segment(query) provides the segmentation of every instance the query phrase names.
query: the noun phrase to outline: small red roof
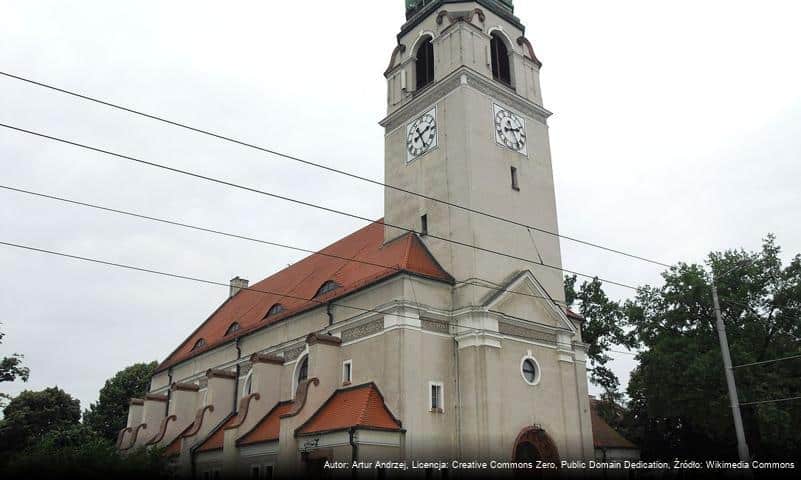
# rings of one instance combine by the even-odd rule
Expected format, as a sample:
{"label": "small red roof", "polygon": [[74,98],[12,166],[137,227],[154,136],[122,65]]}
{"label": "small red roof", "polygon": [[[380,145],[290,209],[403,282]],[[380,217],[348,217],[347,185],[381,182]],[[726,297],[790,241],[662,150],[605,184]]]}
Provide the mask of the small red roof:
{"label": "small red roof", "polygon": [[288,413],[293,405],[293,401],[285,401],[279,403],[248,432],[237,441],[237,445],[242,446],[278,440],[280,431],[280,419],[281,415]]}
{"label": "small red roof", "polygon": [[234,423],[238,419],[238,415],[231,415],[229,419],[218,426],[197,448],[197,452],[206,452],[223,449],[225,428]]}
{"label": "small red roof", "polygon": [[304,435],[348,429],[354,427],[397,431],[401,430],[401,422],[395,418],[386,406],[382,395],[374,383],[367,384],[343,389],[336,391],[316,413],[300,427],[296,431],[296,435]]}
{"label": "small red roof", "polygon": [[178,434],[166,448],[163,455],[166,457],[170,457],[179,455],[181,450],[181,440],[183,436],[194,424],[194,422],[188,425],[185,429]]}
{"label": "small red roof", "polygon": [[586,319],[581,315],[573,311],[569,308],[566,308],[565,311],[566,315],[568,318],[582,322],[586,321]]}
{"label": "small red roof", "polygon": [[600,415],[598,411],[598,407],[599,401],[593,398],[590,399],[591,415],[591,422],[593,434],[593,440],[595,448],[637,449],[637,446],[625,438],[608,424]]}
{"label": "small red roof", "polygon": [[[243,290],[225,302],[157,368],[157,372],[233,340],[240,336],[275,323],[349,294],[401,272],[406,272],[446,282],[452,282],[453,278],[439,265],[416,234],[409,233],[384,245],[384,225],[380,220],[338,241],[322,250],[251,286],[251,290]],[[313,298],[323,284],[331,280],[341,287],[317,298]],[[268,311],[278,303],[284,308],[279,313],[265,318]],[[240,329],[227,335],[228,329],[235,322],[239,323]],[[193,349],[202,338],[201,346]],[[339,258],[359,260],[355,262]]]}

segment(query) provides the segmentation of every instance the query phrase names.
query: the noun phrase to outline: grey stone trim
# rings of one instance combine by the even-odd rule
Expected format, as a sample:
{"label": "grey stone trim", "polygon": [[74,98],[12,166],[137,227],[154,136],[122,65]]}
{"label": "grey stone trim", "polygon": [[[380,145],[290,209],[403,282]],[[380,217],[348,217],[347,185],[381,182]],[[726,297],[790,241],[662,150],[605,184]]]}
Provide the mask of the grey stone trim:
{"label": "grey stone trim", "polygon": [[240,364],[240,376],[244,376],[248,374],[252,368],[252,365],[249,363],[244,363]]}
{"label": "grey stone trim", "polygon": [[534,329],[526,328],[514,325],[504,322],[499,322],[498,327],[501,334],[507,335],[550,343],[556,343],[557,339],[557,335],[553,333],[539,331]]}
{"label": "grey stone trim", "polygon": [[449,328],[449,323],[445,322],[433,320],[421,319],[421,325],[423,330],[438,332],[447,334],[450,333]]}
{"label": "grey stone trim", "polygon": [[301,345],[284,351],[284,358],[286,362],[292,361],[298,358],[305,350],[305,345]]}
{"label": "grey stone trim", "polygon": [[547,120],[552,114],[551,112],[518,95],[515,91],[508,87],[501,85],[497,82],[476,73],[468,69],[467,82],[468,85],[478,91],[499,101],[542,124],[547,126]]}
{"label": "grey stone trim", "polygon": [[372,335],[381,332],[383,329],[383,319],[378,319],[355,327],[342,332],[342,341],[347,342]]}
{"label": "grey stone trim", "polygon": [[204,377],[199,379],[198,384],[199,388],[203,389],[208,387],[208,379]]}
{"label": "grey stone trim", "polygon": [[413,118],[420,114],[423,109],[433,105],[454,90],[463,85],[463,76],[468,86],[514,109],[519,113],[545,125],[552,113],[522,97],[508,87],[503,86],[492,80],[467,67],[462,66],[445,78],[429,88],[423,90],[410,101],[380,122],[388,133],[403,125]]}
{"label": "grey stone trim", "polygon": [[452,74],[452,75],[419,92],[413,92],[414,98],[379,123],[389,132],[402,125],[420,114],[422,110],[432,105],[438,101],[443,97],[460,86],[461,82],[460,76]]}

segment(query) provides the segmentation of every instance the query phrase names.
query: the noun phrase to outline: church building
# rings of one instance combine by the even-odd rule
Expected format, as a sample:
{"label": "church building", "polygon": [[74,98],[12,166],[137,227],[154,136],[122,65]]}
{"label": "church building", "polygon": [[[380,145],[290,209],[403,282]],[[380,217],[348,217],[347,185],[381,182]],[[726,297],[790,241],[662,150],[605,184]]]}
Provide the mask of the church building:
{"label": "church building", "polygon": [[541,65],[510,0],[406,0],[407,14],[387,66],[387,116],[380,122],[385,134],[385,216],[295,264],[254,284],[238,277],[231,281],[230,296],[158,366],[145,398],[131,399],[127,427],[118,433],[118,447],[125,452],[144,447],[164,447],[178,473],[199,478],[271,478],[319,470],[326,462],[479,460],[521,462],[593,459],[595,455],[581,317],[566,308],[548,124],[539,80]]}

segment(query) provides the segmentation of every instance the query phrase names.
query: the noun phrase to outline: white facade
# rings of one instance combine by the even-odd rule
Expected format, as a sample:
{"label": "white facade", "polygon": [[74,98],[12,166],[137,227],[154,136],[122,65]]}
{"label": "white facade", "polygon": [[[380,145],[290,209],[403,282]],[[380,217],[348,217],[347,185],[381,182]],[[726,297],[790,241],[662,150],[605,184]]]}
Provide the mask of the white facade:
{"label": "white facade", "polygon": [[[155,438],[155,445],[174,446],[178,434],[194,433],[181,439],[175,464],[185,472],[250,475],[253,471],[296,472],[324,459],[350,461],[353,457],[416,460],[590,459],[594,457],[587,387],[586,358],[579,319],[566,316],[559,240],[558,227],[547,121],[550,114],[543,106],[539,82],[540,64],[524,35],[522,26],[507,8],[493,0],[459,1],[432,1],[404,24],[388,70],[388,116],[380,122],[386,131],[386,183],[399,189],[386,188],[384,241],[388,243],[415,230],[436,261],[457,281],[448,283],[403,272],[339,298],[329,312],[324,305],[255,331],[158,373],[152,380],[153,402],[169,399],[162,408],[132,407],[127,431],[121,432],[120,448],[140,446]],[[303,436],[295,433],[338,391],[373,381],[390,413],[403,424],[399,432],[356,428]],[[280,433],[277,439],[246,446],[236,444],[282,401],[292,414],[280,417]],[[429,42],[433,47],[433,82],[417,88],[421,46]],[[220,450],[193,451],[222,425],[226,425]],[[508,53],[508,85],[498,73],[497,52]],[[132,432],[145,423],[148,437],[131,445]],[[298,379],[302,359],[308,359],[308,380]],[[231,419],[236,397],[238,417]],[[346,304],[370,311],[353,312]]]}

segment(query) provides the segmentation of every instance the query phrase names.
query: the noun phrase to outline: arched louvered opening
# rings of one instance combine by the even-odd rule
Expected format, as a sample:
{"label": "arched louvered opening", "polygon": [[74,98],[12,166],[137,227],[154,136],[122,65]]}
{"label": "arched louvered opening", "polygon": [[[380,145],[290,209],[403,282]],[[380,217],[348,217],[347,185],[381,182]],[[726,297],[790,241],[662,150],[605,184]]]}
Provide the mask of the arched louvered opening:
{"label": "arched louvered opening", "polygon": [[326,281],[318,290],[314,297],[315,298],[322,296],[337,289],[342,286],[333,281]]}
{"label": "arched louvered opening", "polygon": [[238,322],[234,322],[227,329],[225,334],[226,336],[231,335],[239,331],[241,328],[240,324]]}
{"label": "arched louvered opening", "polygon": [[278,303],[272,306],[268,311],[264,318],[266,318],[277,315],[284,312],[286,310],[284,306],[282,304]]}
{"label": "arched louvered opening", "polygon": [[192,349],[193,351],[204,347],[208,344],[206,342],[204,338],[199,338],[195,343]]}
{"label": "arched louvered opening", "polygon": [[434,82],[434,50],[431,36],[427,36],[422,40],[421,40],[416,52],[416,89],[421,89]]}
{"label": "arched louvered opening", "polygon": [[511,75],[511,70],[509,50],[503,37],[497,32],[493,32],[491,42],[491,51],[492,71],[494,79],[511,86],[512,82]]}

